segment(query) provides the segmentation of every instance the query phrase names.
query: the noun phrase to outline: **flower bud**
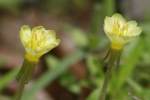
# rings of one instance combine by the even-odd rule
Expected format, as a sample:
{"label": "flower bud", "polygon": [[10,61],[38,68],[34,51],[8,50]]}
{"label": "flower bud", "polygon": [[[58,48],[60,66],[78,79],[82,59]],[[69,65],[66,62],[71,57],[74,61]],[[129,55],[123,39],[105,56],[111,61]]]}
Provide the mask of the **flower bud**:
{"label": "flower bud", "polygon": [[111,43],[111,47],[114,49],[119,49],[119,50],[123,48],[126,43],[127,43],[136,37],[140,35],[142,31],[140,27],[137,26],[137,22],[135,21],[126,21],[123,17],[123,16],[119,14],[115,14],[111,17],[106,17],[104,21],[104,30],[109,39],[110,39]]}
{"label": "flower bud", "polygon": [[60,40],[56,38],[56,34],[55,31],[51,30],[47,30],[42,26],[37,26],[32,29],[29,26],[25,25],[21,27],[20,32],[20,38],[22,43],[24,47],[26,52],[25,57],[28,60],[32,62],[37,62],[41,56],[48,52],[52,49],[59,45],[60,41]]}

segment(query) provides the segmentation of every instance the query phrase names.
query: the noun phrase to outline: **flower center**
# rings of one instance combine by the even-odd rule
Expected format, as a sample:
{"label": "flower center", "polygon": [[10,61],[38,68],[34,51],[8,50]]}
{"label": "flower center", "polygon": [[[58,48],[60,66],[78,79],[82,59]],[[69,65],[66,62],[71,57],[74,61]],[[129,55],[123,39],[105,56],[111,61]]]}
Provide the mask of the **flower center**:
{"label": "flower center", "polygon": [[128,27],[126,23],[122,23],[116,22],[114,24],[113,30],[112,28],[113,33],[119,36],[121,36],[125,35],[127,30],[128,30]]}

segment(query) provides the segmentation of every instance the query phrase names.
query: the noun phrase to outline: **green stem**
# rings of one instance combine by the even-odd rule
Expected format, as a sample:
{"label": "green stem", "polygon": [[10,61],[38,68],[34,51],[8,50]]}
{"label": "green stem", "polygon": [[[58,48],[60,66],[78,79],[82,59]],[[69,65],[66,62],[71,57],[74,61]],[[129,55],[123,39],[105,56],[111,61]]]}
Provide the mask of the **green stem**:
{"label": "green stem", "polygon": [[121,51],[118,51],[117,56],[116,67],[117,72],[118,71],[120,66],[120,62],[122,50],[120,50]]}
{"label": "green stem", "polygon": [[107,69],[105,76],[104,82],[102,88],[100,98],[100,100],[105,100],[107,92],[107,88],[109,83],[109,79],[110,80],[113,69],[113,67],[115,63],[118,56],[117,53],[119,52],[111,49],[110,53],[109,58]]}
{"label": "green stem", "polygon": [[106,56],[104,57],[103,62],[105,62],[110,55],[111,50],[110,48],[107,52]]}
{"label": "green stem", "polygon": [[116,6],[115,8],[116,4],[115,0],[104,0],[105,12],[107,16],[109,16],[113,14],[116,10]]}
{"label": "green stem", "polygon": [[14,100],[21,100],[21,99],[25,85],[21,80],[19,83],[19,88],[18,89]]}
{"label": "green stem", "polygon": [[22,95],[24,90],[25,84],[27,84],[30,79],[31,79],[32,75],[33,72],[35,67],[35,63],[31,62],[29,62],[29,61],[25,59],[21,68],[17,76],[17,79],[19,83],[19,87],[16,93],[14,100],[21,100]]}

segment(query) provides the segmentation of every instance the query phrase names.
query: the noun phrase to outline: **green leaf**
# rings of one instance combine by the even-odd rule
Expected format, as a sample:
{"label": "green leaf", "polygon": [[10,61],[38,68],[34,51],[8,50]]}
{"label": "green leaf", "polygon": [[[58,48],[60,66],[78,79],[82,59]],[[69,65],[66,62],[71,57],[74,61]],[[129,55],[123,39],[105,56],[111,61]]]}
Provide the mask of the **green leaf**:
{"label": "green leaf", "polygon": [[72,29],[70,33],[72,34],[70,34],[73,40],[76,44],[76,45],[80,47],[84,47],[87,46],[88,42],[88,39],[85,32],[83,30],[79,29],[75,28],[77,29],[73,28],[75,29]]}
{"label": "green leaf", "polygon": [[50,70],[51,68],[51,70],[54,69],[56,67],[57,67],[58,62],[59,64],[59,59],[55,58],[57,57],[51,56],[50,55],[46,57],[46,63]]}
{"label": "green leaf", "polygon": [[88,96],[86,100],[99,100],[99,99],[101,88],[98,88],[96,89]]}

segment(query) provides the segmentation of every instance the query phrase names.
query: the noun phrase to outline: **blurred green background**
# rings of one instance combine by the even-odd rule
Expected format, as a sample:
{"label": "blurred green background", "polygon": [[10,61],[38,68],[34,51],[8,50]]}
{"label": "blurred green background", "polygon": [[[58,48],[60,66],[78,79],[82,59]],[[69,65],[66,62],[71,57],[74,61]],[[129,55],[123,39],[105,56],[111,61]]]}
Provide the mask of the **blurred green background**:
{"label": "blurred green background", "polygon": [[22,100],[99,100],[100,91],[104,78],[103,59],[106,54],[109,47],[109,43],[108,39],[103,31],[103,23],[105,16],[111,16],[112,14],[117,12],[122,14],[128,19],[132,19],[136,20],[142,28],[143,32],[139,38],[133,41],[125,47],[121,59],[121,63],[119,69],[110,82],[107,98],[107,100],[150,100],[150,11],[149,0],[0,0],[0,100],[12,100],[12,98],[16,92],[18,84],[15,79],[17,73],[22,63],[23,59],[24,50],[20,42],[19,37],[19,29],[22,25],[26,24],[33,26],[42,25],[49,29],[52,29],[56,31],[58,36],[61,38],[61,42],[60,46],[43,56],[35,71],[32,79],[30,83],[26,87],[23,96]]}

